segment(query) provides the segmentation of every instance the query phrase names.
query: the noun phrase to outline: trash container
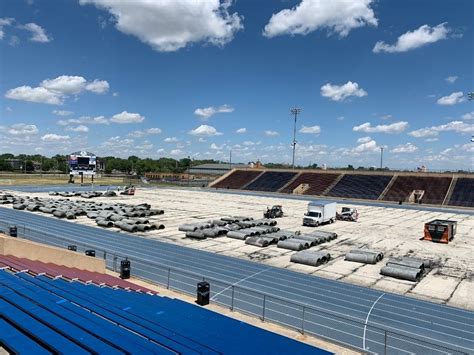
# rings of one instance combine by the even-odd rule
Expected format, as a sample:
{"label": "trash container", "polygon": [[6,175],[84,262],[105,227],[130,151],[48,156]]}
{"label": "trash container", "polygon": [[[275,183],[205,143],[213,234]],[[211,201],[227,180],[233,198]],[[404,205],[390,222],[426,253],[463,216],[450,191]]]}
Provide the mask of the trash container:
{"label": "trash container", "polygon": [[17,237],[18,233],[17,232],[17,227],[15,226],[10,226],[9,229],[9,235],[12,237]]}
{"label": "trash container", "polygon": [[95,257],[96,253],[95,255],[95,250],[86,250],[85,253],[85,255],[93,257]]}
{"label": "trash container", "polygon": [[130,269],[131,271],[130,261],[127,259],[120,261],[120,278],[125,279],[129,279],[130,277]]}
{"label": "trash container", "polygon": [[196,303],[202,306],[207,305],[209,304],[210,294],[210,285],[208,282],[204,281],[203,282],[199,282],[197,285],[197,298]]}
{"label": "trash container", "polygon": [[75,245],[68,245],[68,250],[73,251],[77,251],[77,246]]}

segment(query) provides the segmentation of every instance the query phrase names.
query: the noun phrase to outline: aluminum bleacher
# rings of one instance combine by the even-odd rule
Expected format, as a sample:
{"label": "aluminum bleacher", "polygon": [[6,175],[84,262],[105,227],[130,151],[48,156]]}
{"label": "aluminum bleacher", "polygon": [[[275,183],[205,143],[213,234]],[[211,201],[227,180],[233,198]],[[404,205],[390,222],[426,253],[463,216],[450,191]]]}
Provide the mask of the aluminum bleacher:
{"label": "aluminum bleacher", "polygon": [[240,189],[258,176],[262,172],[260,171],[236,170],[229,175],[223,179],[212,185],[212,187],[216,188],[235,189]]}
{"label": "aluminum bleacher", "polygon": [[75,354],[121,354],[128,353],[151,354],[277,354],[329,354],[328,352],[252,326],[197,306],[178,300],[165,297],[105,286],[101,286],[58,278],[51,278],[44,274],[34,275],[25,272],[15,273],[8,269],[0,270],[0,347],[11,353],[38,354],[60,353]]}
{"label": "aluminum bleacher", "polygon": [[383,200],[388,201],[407,201],[414,190],[420,190],[424,191],[422,202],[429,204],[442,204],[447,193],[452,179],[451,177],[438,177],[416,176],[398,176],[393,184],[384,196]]}
{"label": "aluminum bleacher", "polygon": [[362,199],[367,199],[376,200],[384,190],[392,178],[392,176],[385,175],[346,174],[342,178],[326,195],[329,196]]}
{"label": "aluminum bleacher", "polygon": [[291,180],[297,173],[295,172],[267,171],[257,179],[248,185],[245,189],[246,190],[260,191],[275,192],[277,191]]}
{"label": "aluminum bleacher", "polygon": [[474,207],[474,178],[458,178],[454,187],[453,191],[449,200],[448,205],[455,206]]}
{"label": "aluminum bleacher", "polygon": [[340,174],[322,173],[301,173],[292,183],[287,186],[279,192],[286,193],[292,193],[295,188],[302,184],[308,184],[309,188],[303,193],[306,195],[320,195],[337,179]]}

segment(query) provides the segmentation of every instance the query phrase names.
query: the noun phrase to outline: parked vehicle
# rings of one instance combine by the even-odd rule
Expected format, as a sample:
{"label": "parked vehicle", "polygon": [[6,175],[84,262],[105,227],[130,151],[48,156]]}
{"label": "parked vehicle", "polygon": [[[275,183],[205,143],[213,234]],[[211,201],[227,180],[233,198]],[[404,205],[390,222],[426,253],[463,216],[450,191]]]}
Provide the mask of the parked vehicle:
{"label": "parked vehicle", "polygon": [[358,218],[359,215],[357,209],[348,207],[342,207],[341,213],[336,213],[336,219],[338,220],[347,221],[351,221],[356,222]]}
{"label": "parked vehicle", "polygon": [[313,201],[308,203],[308,209],[303,219],[303,226],[317,226],[321,224],[328,223],[334,223],[336,219],[336,202],[322,201]]}
{"label": "parked vehicle", "polygon": [[265,213],[264,211],[263,217],[266,218],[271,218],[271,219],[275,218],[279,218],[284,216],[283,210],[281,205],[275,205],[270,208],[267,207],[267,209]]}
{"label": "parked vehicle", "polygon": [[135,195],[135,188],[134,186],[130,186],[125,189],[125,190],[120,193],[120,195],[124,195],[131,196]]}

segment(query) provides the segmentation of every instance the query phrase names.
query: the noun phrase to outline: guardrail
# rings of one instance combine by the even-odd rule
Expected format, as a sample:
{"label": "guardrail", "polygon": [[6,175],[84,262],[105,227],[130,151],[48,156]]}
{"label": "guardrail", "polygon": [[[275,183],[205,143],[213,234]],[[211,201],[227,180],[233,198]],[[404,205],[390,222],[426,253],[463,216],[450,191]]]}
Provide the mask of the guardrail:
{"label": "guardrail", "polygon": [[[17,224],[18,236],[33,241],[65,248],[69,245],[76,245],[78,252],[93,248],[96,252],[96,256],[104,259],[107,267],[115,272],[119,271],[119,260],[128,258],[131,262],[133,276],[164,287],[190,295],[196,295],[196,282],[205,281],[211,283],[211,301],[222,306],[227,307],[232,311],[237,311],[257,317],[264,321],[268,321],[317,337],[360,351],[377,354],[409,353],[428,354],[468,354],[446,346],[433,343],[428,337],[424,340],[386,326],[368,324],[368,317],[364,323],[359,319],[309,305],[271,295],[242,286],[230,283],[214,278],[206,277],[199,273],[167,266],[142,259],[120,254],[110,250],[98,249],[94,246],[75,242],[74,240],[34,230],[22,225]],[[0,231],[8,232],[10,223],[0,220]]]}

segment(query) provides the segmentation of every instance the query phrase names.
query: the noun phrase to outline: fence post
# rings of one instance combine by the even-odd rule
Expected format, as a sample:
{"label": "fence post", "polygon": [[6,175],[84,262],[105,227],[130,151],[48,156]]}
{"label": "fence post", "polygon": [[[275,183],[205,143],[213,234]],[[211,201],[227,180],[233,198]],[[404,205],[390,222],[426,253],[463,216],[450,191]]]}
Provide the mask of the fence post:
{"label": "fence post", "polygon": [[170,271],[171,271],[170,267],[168,267],[167,282],[167,289],[169,289],[170,283]]}
{"label": "fence post", "polygon": [[235,286],[233,284],[232,286],[232,290],[231,305],[231,311],[235,310],[234,309],[234,290]]}
{"label": "fence post", "polygon": [[384,354],[386,355],[387,353],[387,330],[384,330]]}
{"label": "fence post", "polygon": [[265,314],[266,300],[266,296],[264,293],[263,302],[262,317],[262,321],[265,321]]}
{"label": "fence post", "polygon": [[304,331],[305,315],[305,306],[303,306],[302,319],[301,332],[304,336]]}

